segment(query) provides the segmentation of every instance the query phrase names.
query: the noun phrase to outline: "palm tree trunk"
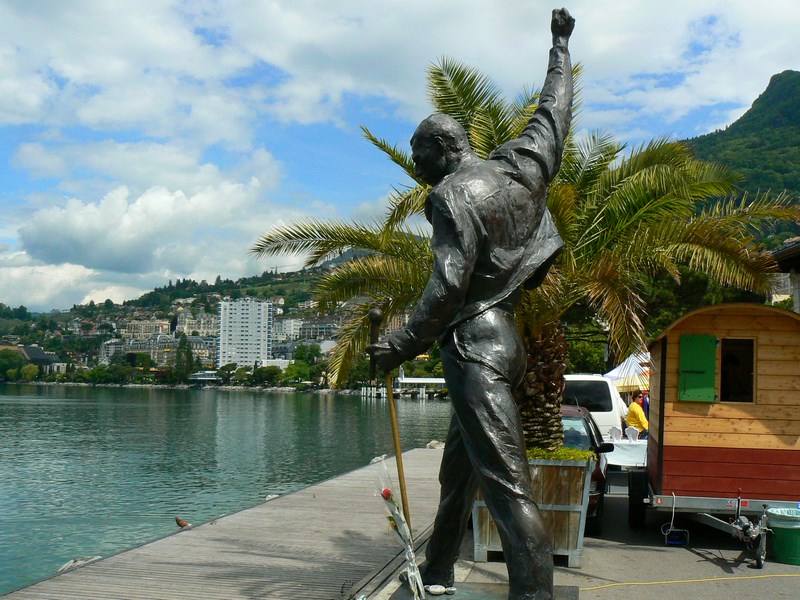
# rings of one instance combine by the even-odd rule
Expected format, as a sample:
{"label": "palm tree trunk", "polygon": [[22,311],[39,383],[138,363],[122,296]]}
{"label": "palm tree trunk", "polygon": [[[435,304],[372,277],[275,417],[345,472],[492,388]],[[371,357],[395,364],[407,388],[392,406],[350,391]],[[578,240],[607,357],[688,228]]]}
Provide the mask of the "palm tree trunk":
{"label": "palm tree trunk", "polygon": [[527,371],[518,396],[518,406],[523,427],[526,444],[529,449],[536,448],[552,451],[563,446],[563,430],[560,409],[565,384],[564,375],[567,363],[567,342],[562,328],[558,322],[547,325],[540,330],[532,331],[527,327],[523,334],[527,355]]}

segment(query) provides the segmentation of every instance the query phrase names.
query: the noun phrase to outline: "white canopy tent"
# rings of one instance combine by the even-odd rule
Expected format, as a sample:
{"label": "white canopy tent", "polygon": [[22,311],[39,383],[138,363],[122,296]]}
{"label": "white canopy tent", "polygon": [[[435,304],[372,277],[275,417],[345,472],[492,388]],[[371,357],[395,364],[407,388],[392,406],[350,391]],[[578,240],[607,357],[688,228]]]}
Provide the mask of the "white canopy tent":
{"label": "white canopy tent", "polygon": [[616,367],[605,374],[614,384],[620,392],[630,392],[637,389],[642,390],[649,390],[650,386],[650,356],[649,351],[637,354],[632,354]]}

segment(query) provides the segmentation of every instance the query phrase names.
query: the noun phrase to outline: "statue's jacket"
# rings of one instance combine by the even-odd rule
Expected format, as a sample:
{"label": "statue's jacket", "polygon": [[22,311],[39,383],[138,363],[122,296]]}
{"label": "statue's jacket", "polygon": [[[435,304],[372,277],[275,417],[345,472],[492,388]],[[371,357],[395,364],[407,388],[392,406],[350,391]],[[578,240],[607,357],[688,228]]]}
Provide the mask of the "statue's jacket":
{"label": "statue's jacket", "polygon": [[426,216],[433,228],[431,243],[434,259],[432,274],[405,328],[390,334],[389,342],[404,358],[410,359],[425,351],[436,339],[445,337],[456,327],[496,306],[507,304],[521,286],[534,287],[540,284],[563,244],[546,205],[547,188],[559,169],[565,139],[571,116],[572,80],[568,53],[565,48],[555,47],[551,50],[549,68],[537,110],[520,136],[498,147],[486,160],[474,159],[446,177],[431,190],[426,201]]}

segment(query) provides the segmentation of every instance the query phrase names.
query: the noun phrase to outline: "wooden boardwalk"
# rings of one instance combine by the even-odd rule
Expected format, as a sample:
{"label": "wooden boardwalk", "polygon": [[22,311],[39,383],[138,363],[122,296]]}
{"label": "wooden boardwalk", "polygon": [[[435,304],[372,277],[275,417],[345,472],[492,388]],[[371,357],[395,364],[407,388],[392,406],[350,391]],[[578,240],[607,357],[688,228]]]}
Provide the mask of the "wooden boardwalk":
{"label": "wooden boardwalk", "polygon": [[[6,595],[7,600],[107,600],[162,599],[166,600],[303,599],[341,600],[362,589],[366,592],[375,574],[394,560],[399,565],[400,544],[388,527],[382,500],[374,496],[377,487],[379,464],[374,464],[248,509],[73,570]],[[432,524],[439,496],[438,471],[442,450],[416,449],[403,454],[413,527],[416,537],[422,540]],[[386,463],[397,486],[397,478],[394,459],[387,459]]]}

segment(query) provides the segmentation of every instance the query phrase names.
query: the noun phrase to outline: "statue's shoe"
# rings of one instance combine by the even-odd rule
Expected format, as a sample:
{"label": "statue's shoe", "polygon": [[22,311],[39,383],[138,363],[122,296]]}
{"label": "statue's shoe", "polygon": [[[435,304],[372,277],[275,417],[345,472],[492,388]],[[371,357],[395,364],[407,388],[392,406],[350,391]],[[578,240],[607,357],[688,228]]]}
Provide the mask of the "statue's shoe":
{"label": "statue's shoe", "polygon": [[[446,588],[452,587],[454,583],[454,569],[452,566],[444,572],[443,571],[431,569],[426,567],[426,563],[422,563],[419,567],[424,586],[430,586],[437,585]],[[408,574],[404,571],[399,574],[400,581],[404,583],[408,582]]]}

